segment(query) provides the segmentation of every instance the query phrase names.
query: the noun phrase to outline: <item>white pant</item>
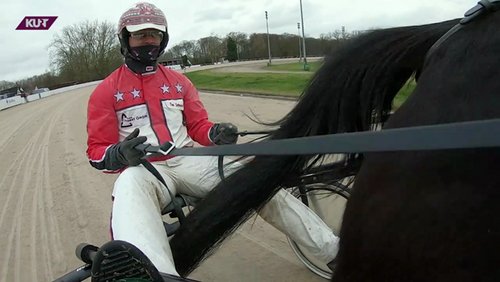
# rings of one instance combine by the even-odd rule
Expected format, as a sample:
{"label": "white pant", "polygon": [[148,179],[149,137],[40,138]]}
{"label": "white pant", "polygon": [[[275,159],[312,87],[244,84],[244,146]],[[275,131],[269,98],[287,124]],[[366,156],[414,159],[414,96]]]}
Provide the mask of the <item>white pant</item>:
{"label": "white pant", "polygon": [[[125,169],[115,182],[113,194],[114,198],[112,217],[112,230],[114,239],[127,241],[133,244],[146,254],[160,272],[177,275],[168,240],[161,216],[161,209],[171,201],[168,191],[143,165]],[[321,219],[299,200],[282,189],[259,211],[259,215],[265,220],[320,259],[326,263],[334,258],[338,250],[338,239],[329,228]],[[202,198],[220,182],[217,163],[217,157],[198,157],[177,157],[154,165],[163,177],[173,195],[180,193]],[[241,167],[241,163],[234,163],[224,168],[227,176]]]}

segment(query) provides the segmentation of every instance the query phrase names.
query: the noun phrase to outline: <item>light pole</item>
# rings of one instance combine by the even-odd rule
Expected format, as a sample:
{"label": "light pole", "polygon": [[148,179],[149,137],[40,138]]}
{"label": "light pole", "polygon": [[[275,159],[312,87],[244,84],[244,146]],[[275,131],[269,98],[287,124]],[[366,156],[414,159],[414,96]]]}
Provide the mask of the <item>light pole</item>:
{"label": "light pole", "polygon": [[269,35],[268,18],[268,13],[269,12],[265,11],[266,22],[267,34],[268,53],[269,59],[268,65],[271,65],[271,57],[270,42]]}
{"label": "light pole", "polygon": [[302,35],[303,41],[302,39],[303,46],[303,50],[304,66],[304,70],[307,71],[309,70],[309,67],[307,63],[306,48],[305,42],[306,40],[304,30],[303,9],[302,11],[302,0],[300,0],[300,11],[301,15],[302,31]]}
{"label": "light pole", "polygon": [[302,60],[302,51],[301,42],[300,27],[300,23],[297,23],[298,31],[298,35],[299,57],[299,62],[303,61]]}

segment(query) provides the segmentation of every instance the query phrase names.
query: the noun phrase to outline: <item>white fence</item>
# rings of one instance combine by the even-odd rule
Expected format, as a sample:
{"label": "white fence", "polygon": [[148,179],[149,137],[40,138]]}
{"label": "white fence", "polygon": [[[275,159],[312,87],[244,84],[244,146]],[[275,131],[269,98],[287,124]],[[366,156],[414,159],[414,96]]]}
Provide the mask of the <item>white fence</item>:
{"label": "white fence", "polygon": [[38,94],[34,94],[27,96],[27,102],[31,102],[37,100],[41,98],[40,93],[36,93]]}
{"label": "white fence", "polygon": [[25,99],[19,96],[15,96],[13,97],[12,97],[0,100],[0,110],[1,110],[22,104],[26,102]]}
{"label": "white fence", "polygon": [[35,101],[41,99],[54,95],[64,93],[73,90],[85,87],[99,84],[102,81],[96,81],[60,88],[56,89],[37,94],[29,95],[26,99],[22,97],[18,96],[8,98],[0,100],[0,110],[2,110],[15,106],[29,102]]}

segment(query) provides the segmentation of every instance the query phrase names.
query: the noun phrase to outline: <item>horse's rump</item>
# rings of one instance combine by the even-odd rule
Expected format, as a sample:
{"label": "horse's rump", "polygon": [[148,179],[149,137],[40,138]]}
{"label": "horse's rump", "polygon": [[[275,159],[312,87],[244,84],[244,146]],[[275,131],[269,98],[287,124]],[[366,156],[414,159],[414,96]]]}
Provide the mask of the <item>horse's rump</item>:
{"label": "horse's rump", "polygon": [[[500,168],[500,149],[470,149],[415,152],[366,154],[363,165],[357,176],[353,193],[345,211],[337,271],[333,277],[334,281],[356,281],[373,280],[396,281],[498,281],[500,274],[498,266],[500,261],[500,221],[497,217],[500,213],[500,177],[497,172]],[[500,118],[500,82],[497,78],[500,74],[497,64],[500,39],[495,31],[500,21],[500,14],[496,13],[470,23],[444,41],[431,55],[423,68],[415,91],[404,105],[389,120],[385,128],[390,128],[496,118]]]}

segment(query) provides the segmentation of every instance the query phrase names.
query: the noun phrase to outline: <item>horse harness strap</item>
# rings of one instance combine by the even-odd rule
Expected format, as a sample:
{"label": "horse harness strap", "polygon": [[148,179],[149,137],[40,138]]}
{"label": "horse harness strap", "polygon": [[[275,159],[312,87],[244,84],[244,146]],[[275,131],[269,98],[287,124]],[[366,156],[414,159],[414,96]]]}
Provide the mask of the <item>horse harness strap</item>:
{"label": "horse harness strap", "polygon": [[399,151],[412,151],[458,149],[489,148],[500,147],[500,119],[485,120],[422,126],[391,129],[376,131],[357,132],[275,140],[253,143],[190,148],[176,148],[170,151],[169,155],[179,156],[184,155],[209,156],[218,156],[227,155],[236,156],[259,155],[308,155],[342,153],[394,152]]}
{"label": "horse harness strap", "polygon": [[222,181],[225,179],[224,170],[224,164],[223,160],[224,156],[223,155],[219,155],[218,158],[218,170],[219,176]]}
{"label": "horse harness strap", "polygon": [[482,15],[486,14],[500,10],[500,0],[480,0],[477,5],[470,9],[465,13],[463,18],[461,19],[459,23],[454,26],[433,44],[427,53],[427,58],[445,41],[464,26],[473,20],[480,17]]}
{"label": "horse harness strap", "polygon": [[164,179],[155,167],[148,161],[144,159],[141,159],[141,164],[151,173],[164,185],[168,192],[171,199],[171,203],[173,203],[173,208],[176,213],[180,223],[182,224],[185,218],[184,214],[182,211],[182,206],[179,202],[175,200],[175,198],[173,194],[168,187],[167,184]]}
{"label": "horse harness strap", "polygon": [[500,9],[500,0],[480,0],[477,5],[467,11],[464,15],[464,18],[459,23],[463,25],[466,24],[477,17],[483,14],[491,12],[494,12]]}

